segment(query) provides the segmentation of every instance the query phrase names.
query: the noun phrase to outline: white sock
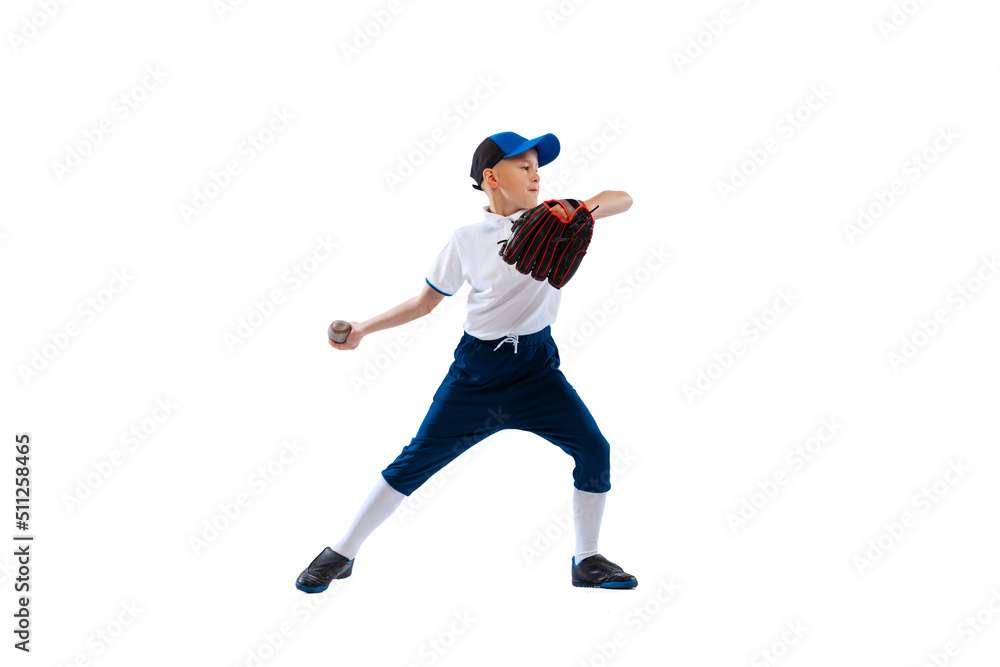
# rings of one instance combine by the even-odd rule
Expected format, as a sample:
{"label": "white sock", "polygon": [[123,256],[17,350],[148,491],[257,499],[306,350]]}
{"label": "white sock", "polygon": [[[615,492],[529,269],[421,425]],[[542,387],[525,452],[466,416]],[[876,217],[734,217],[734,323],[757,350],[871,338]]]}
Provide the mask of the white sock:
{"label": "white sock", "polygon": [[346,533],[340,541],[330,548],[349,559],[354,559],[365,539],[396,510],[406,496],[389,486],[380,474],[378,480]]}
{"label": "white sock", "polygon": [[579,564],[583,559],[598,553],[598,540],[605,504],[607,493],[594,493],[586,492],[574,487],[573,504],[573,510],[576,534],[575,563]]}

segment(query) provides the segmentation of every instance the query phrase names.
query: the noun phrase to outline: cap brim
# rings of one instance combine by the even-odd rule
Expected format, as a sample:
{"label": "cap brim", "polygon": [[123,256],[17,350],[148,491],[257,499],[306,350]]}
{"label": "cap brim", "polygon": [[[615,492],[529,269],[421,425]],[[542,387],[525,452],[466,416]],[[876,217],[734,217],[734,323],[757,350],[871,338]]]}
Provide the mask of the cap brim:
{"label": "cap brim", "polygon": [[513,149],[505,155],[505,158],[518,155],[532,148],[536,149],[538,156],[538,166],[540,167],[552,162],[558,155],[560,151],[560,142],[554,134],[548,133],[528,141]]}

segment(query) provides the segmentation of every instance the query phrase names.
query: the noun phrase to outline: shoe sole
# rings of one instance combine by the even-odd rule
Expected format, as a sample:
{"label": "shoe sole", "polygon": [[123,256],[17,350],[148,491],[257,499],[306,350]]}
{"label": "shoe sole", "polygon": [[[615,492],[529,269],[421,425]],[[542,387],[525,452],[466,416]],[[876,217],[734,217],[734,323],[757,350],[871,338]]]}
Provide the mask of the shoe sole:
{"label": "shoe sole", "polygon": [[[303,585],[296,581],[295,585],[298,590],[308,593],[319,593],[328,589],[330,584],[325,585],[321,587],[308,587]],[[343,579],[348,577],[351,575],[353,568],[353,562],[350,567],[342,574],[333,578],[336,579]]]}
{"label": "shoe sole", "polygon": [[329,585],[321,587],[307,587],[301,584],[296,581],[296,588],[301,591],[308,593],[317,593],[322,592],[328,589]]}
{"label": "shoe sole", "polygon": [[572,583],[574,587],[595,587],[613,589],[629,589],[637,587],[637,580],[617,582],[607,582],[599,584],[588,584],[577,580],[573,580]]}

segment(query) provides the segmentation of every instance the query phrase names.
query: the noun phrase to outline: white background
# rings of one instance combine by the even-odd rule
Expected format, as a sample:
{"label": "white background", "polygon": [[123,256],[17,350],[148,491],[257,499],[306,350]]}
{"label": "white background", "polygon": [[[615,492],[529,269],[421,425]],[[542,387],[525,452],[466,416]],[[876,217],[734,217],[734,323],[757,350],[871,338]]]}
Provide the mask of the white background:
{"label": "white background", "polygon": [[[997,415],[998,323],[996,180],[1000,9],[991,2],[620,2],[390,3],[244,2],[226,10],[222,3],[50,2],[15,0],[3,11],[0,242],[3,373],[2,565],[4,664],[393,665],[845,665],[994,664],[1000,649]],[[419,490],[363,545],[353,575],[322,595],[305,596],[292,582],[321,548],[338,540],[380,473],[415,433],[461,336],[466,287],[423,321],[371,335],[353,353],[331,350],[325,332],[332,319],[366,320],[419,293],[427,269],[455,227],[480,220],[484,196],[470,187],[469,159],[482,137],[505,130],[559,136],[563,153],[542,171],[543,195],[589,197],[607,188],[631,193],[631,211],[599,222],[586,262],[566,289],[554,331],[566,372],[612,443],[616,466],[601,533],[601,552],[639,578],[632,591],[588,590],[570,586],[572,460],[533,434],[507,430],[478,445]],[[32,435],[31,654],[14,650],[14,435]],[[234,159],[241,170],[219,189],[211,179]],[[854,231],[860,206],[882,213]],[[294,266],[313,269],[302,283],[286,279]],[[293,118],[269,135],[276,109]],[[814,452],[802,466],[793,451],[809,444]],[[253,315],[278,289],[282,302]],[[232,345],[240,321],[257,323]],[[248,137],[265,141],[249,160]]]}

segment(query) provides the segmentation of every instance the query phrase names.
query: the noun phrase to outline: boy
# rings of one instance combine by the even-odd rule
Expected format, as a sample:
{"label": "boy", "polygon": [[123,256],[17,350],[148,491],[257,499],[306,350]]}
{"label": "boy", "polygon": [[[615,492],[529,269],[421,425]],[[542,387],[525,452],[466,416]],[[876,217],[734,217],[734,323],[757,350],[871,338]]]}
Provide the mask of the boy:
{"label": "boy", "polygon": [[[455,351],[455,360],[438,389],[417,434],[382,474],[342,539],[331,548],[327,546],[298,577],[295,587],[310,594],[326,590],[332,580],[349,577],[360,545],[420,485],[471,446],[502,429],[510,428],[534,432],[575,458],[573,507],[576,536],[571,583],[579,587],[636,588],[638,580],[598,553],[597,541],[610,479],[610,447],[584,403],[559,369],[560,357],[550,331],[560,304],[561,291],[514,269],[500,258],[498,242],[510,236],[512,222],[539,202],[539,168],[555,160],[561,147],[552,133],[530,140],[509,131],[487,137],[474,152],[471,174],[475,188],[484,192],[489,200],[481,222],[460,227],[434,261],[419,295],[366,322],[351,322],[352,330],[344,343],[329,343],[338,350],[356,349],[365,335],[403,324],[430,313],[443,298],[455,294],[467,280],[470,284],[464,333]],[[626,211],[633,201],[624,191],[604,191],[584,203],[597,219]]]}

